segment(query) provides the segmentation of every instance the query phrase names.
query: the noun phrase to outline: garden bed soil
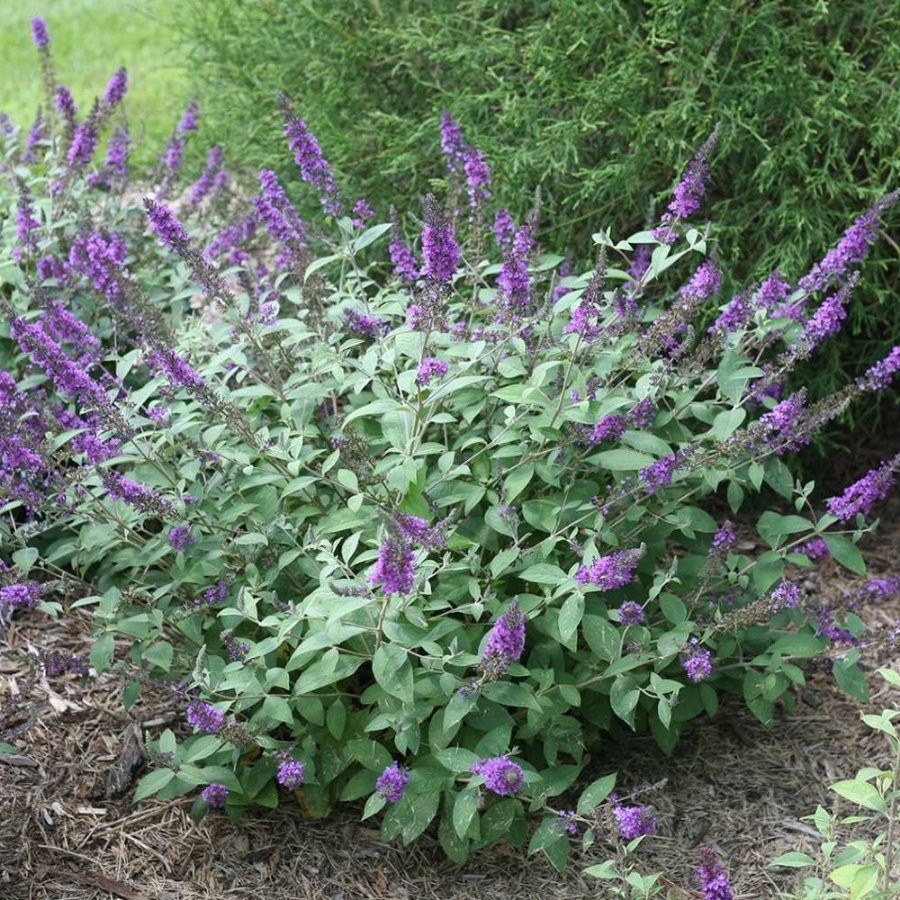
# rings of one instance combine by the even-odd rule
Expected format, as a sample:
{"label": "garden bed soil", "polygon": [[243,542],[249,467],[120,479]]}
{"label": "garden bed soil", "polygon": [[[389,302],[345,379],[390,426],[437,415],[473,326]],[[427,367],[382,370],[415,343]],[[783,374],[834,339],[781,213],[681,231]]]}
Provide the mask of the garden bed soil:
{"label": "garden bed soil", "polygon": [[[131,805],[132,766],[142,732],[151,737],[183,716],[166,698],[151,696],[124,713],[115,679],[105,675],[83,684],[72,676],[34,686],[36,721],[19,742],[21,756],[0,760],[0,897],[4,900],[214,900],[264,897],[269,900],[368,900],[569,898],[610,896],[604,883],[583,874],[583,868],[607,858],[601,846],[574,853],[567,871],[558,874],[546,861],[502,845],[477,854],[463,867],[449,862],[430,832],[411,847],[383,844],[372,822],[359,822],[360,808],[341,809],[326,820],[306,819],[299,804],[289,803],[276,811],[254,810],[239,825],[216,813],[197,824],[189,816],[191,798]],[[624,790],[665,781],[665,785],[641,801],[654,803],[659,815],[659,834],[645,841],[634,857],[643,872],[663,872],[671,898],[699,898],[695,877],[698,847],[711,844],[722,855],[740,900],[768,900],[796,887],[793,870],[767,868],[768,861],[789,850],[816,851],[815,831],[805,819],[819,804],[832,809],[835,797],[826,787],[868,765],[889,766],[886,742],[860,722],[861,706],[845,696],[822,670],[811,675],[792,715],[780,710],[772,727],[766,729],[736,703],[726,703],[715,718],[698,722],[669,757],[661,753],[650,738],[637,737],[593,760],[587,778],[616,770]],[[33,612],[15,617],[0,645],[26,652],[35,647],[85,654],[89,646],[89,620],[75,614],[53,623]],[[871,578],[900,573],[900,500],[883,503],[880,531],[863,540]],[[857,580],[828,560],[800,574],[808,592],[822,596],[839,595]],[[27,671],[18,659],[0,657],[0,702]],[[870,712],[900,704],[900,697],[872,676]],[[900,619],[900,603],[896,598],[866,612],[875,624],[892,624]],[[897,665],[895,648],[884,648],[868,666]]]}

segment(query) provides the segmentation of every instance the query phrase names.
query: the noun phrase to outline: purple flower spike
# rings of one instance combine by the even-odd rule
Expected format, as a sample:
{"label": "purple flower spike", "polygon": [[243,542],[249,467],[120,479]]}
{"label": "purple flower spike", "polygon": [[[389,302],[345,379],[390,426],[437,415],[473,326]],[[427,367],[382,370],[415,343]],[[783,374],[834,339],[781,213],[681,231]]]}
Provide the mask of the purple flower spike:
{"label": "purple flower spike", "polygon": [[833,497],[827,500],[826,504],[829,514],[836,516],[842,523],[848,523],[861,513],[868,516],[876,502],[886,497],[894,483],[896,473],[900,465],[900,453],[875,469],[870,470],[864,477],[846,489],[840,497]]}
{"label": "purple flower spike", "polygon": [[645,613],[643,607],[638,603],[631,601],[627,601],[618,608],[619,622],[625,626],[638,626],[644,623],[645,617]]}
{"label": "purple flower spike", "polygon": [[286,101],[282,101],[282,108],[285,119],[284,135],[288,140],[290,150],[295,154],[294,159],[300,170],[301,178],[319,191],[320,204],[327,215],[340,216],[342,208],[338,189],[333,176],[330,163],[325,159],[318,141],[309,129],[306,122],[296,116],[292,108]]}
{"label": "purple flower spike", "polygon": [[390,803],[398,803],[404,795],[409,781],[409,767],[401,767],[396,761],[386,767],[376,782],[376,793]]}
{"label": "purple flower spike", "polygon": [[422,234],[422,251],[424,262],[422,274],[437,283],[450,283],[461,261],[461,256],[452,225],[437,205],[433,195],[429,194],[426,199],[425,216],[425,224]]}
{"label": "purple flower spike", "polygon": [[107,108],[111,108],[119,104],[126,94],[128,85],[127,72],[125,67],[120,67],[110,79],[105,90],[103,98],[103,103]]}
{"label": "purple flower spike", "polygon": [[524,781],[524,773],[520,766],[510,760],[505,756],[481,759],[471,766],[470,771],[474,774],[483,776],[485,780],[485,788],[500,796],[508,796],[517,793],[520,789]]}
{"label": "purple flower spike", "polygon": [[427,386],[434,377],[441,378],[445,376],[449,369],[449,364],[445,361],[430,357],[424,359],[419,367],[415,381],[418,386]]}
{"label": "purple flower spike", "polygon": [[49,34],[45,20],[40,17],[34,17],[31,22],[33,42],[39,50],[45,50],[49,47],[50,39]]}
{"label": "purple flower spike", "polygon": [[214,733],[220,730],[224,721],[224,713],[210,704],[199,701],[194,701],[188,705],[187,714],[188,725],[208,733]]}
{"label": "purple flower spike", "polygon": [[613,811],[620,834],[626,840],[632,840],[645,835],[652,835],[656,833],[658,821],[650,806],[624,806],[617,798],[611,797]]}
{"label": "purple flower spike", "polygon": [[794,608],[799,604],[800,598],[800,589],[798,585],[789,581],[783,581],[770,595],[770,599],[773,603],[771,611],[776,612],[781,610]]}
{"label": "purple flower spike", "polygon": [[580,566],[574,577],[575,581],[582,585],[589,584],[597,586],[606,591],[622,587],[630,582],[644,551],[640,549],[632,549],[617,552],[603,557],[596,558],[588,565]]}
{"label": "purple flower spike", "polygon": [[510,664],[518,661],[524,651],[525,637],[525,617],[515,598],[500,618],[496,621],[488,635],[481,656],[480,669],[492,680],[498,678],[507,671]]}
{"label": "purple flower spike", "polygon": [[151,227],[163,244],[169,247],[177,252],[184,249],[189,241],[187,233],[183,225],[166,205],[157,203],[151,199],[145,197],[144,205]]}
{"label": "purple flower spike", "polygon": [[460,127],[452,118],[448,110],[443,110],[441,117],[441,144],[442,150],[447,159],[448,172],[453,175],[462,170],[465,164],[465,153],[466,147]]}
{"label": "purple flower spike", "polygon": [[711,848],[706,847],[701,850],[702,863],[697,873],[698,881],[702,890],[704,900],[735,900],[728,877],[721,865],[716,858]]}
{"label": "purple flower spike", "polygon": [[277,783],[289,790],[293,791],[298,789],[304,783],[304,764],[297,760],[291,758],[287,750],[282,753],[278,754],[280,761],[279,767],[276,776]]}
{"label": "purple flower spike", "polygon": [[211,807],[219,809],[223,808],[229,792],[225,785],[218,783],[213,783],[204,788],[201,794],[202,799]]}
{"label": "purple flower spike", "polygon": [[408,539],[387,532],[380,547],[378,561],[367,579],[374,585],[381,584],[383,592],[387,595],[395,593],[407,594],[412,590],[414,582],[414,567],[415,555]]}
{"label": "purple flower spike", "polygon": [[199,107],[197,103],[192,101],[186,108],[180,121],[177,130],[182,135],[189,133],[196,132],[199,126]]}
{"label": "purple flower spike", "polygon": [[681,662],[682,667],[691,681],[695,683],[699,683],[709,678],[712,673],[712,652],[699,645],[698,638],[692,638]]}

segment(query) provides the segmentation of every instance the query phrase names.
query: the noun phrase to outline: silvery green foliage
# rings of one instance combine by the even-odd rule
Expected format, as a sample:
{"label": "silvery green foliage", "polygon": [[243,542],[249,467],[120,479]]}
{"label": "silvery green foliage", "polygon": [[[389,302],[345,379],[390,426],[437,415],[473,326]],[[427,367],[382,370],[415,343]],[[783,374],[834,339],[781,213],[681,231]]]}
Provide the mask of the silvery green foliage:
{"label": "silvery green foliage", "polygon": [[[586,845],[603,835],[616,777],[605,773],[573,798],[567,797],[606,737],[647,730],[669,751],[692,719],[716,712],[721,693],[738,694],[764,723],[804,678],[803,661],[832,655],[835,677],[851,693],[865,691],[858,667],[863,624],[851,611],[816,609],[784,577],[786,563],[810,564],[803,547],[814,537],[846,568],[865,573],[855,542],[865,528],[862,516],[817,515],[813,485],[795,484],[782,460],[834,414],[894,373],[894,358],[835,398],[808,408],[800,395],[776,403],[777,384],[811,351],[805,310],[820,294],[769,282],[723,304],[728,324],[697,336],[692,319],[722,284],[707,232],[687,227],[675,210],[659,228],[618,241],[598,231],[596,270],[560,278],[561,257],[537,251],[532,220],[490,233],[483,214],[473,219],[428,197],[420,241],[388,221],[368,226],[368,204],[337,220],[341,192],[304,124],[288,109],[288,132],[302,172],[324,196],[325,216],[312,226],[301,222],[270,172],[251,201],[217,177],[214,195],[174,202],[180,167],[139,192],[74,173],[53,134],[30,169],[11,139],[2,264],[3,451],[25,462],[3,468],[2,547],[29,554],[27,571],[12,556],[0,575],[9,598],[40,596],[39,610],[91,609],[97,630],[90,663],[123,672],[129,706],[147,688],[168,690],[185,716],[151,745],[158,765],[141,781],[135,799],[201,793],[195,812],[219,805],[235,816],[251,803],[275,807],[293,788],[316,816],[340,802],[366,800],[364,816],[382,813],[382,834],[410,843],[435,820],[443,847],[455,861],[496,840],[526,841],[526,813],[548,811],[528,845],[563,866],[574,827]],[[751,559],[712,509],[740,510],[747,495],[766,489],[795,506],[790,514],[766,510],[757,521],[765,552]],[[824,272],[821,292],[837,287],[843,272]],[[419,247],[425,262],[418,275],[410,263]]]}

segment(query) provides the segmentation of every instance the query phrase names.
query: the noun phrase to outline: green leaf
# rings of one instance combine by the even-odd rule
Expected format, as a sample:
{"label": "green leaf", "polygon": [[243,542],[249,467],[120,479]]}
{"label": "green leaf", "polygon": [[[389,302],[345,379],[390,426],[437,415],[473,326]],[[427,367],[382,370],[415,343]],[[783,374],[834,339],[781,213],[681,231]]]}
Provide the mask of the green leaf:
{"label": "green leaf", "polygon": [[288,725],[292,725],[294,721],[293,711],[289,703],[283,696],[275,695],[269,695],[265,699],[262,705],[261,712],[263,716]]}
{"label": "green leaf", "polygon": [[497,578],[508,569],[518,558],[520,554],[520,550],[515,547],[502,550],[491,558],[489,566],[492,578]]}
{"label": "green leaf", "polygon": [[570,595],[562,605],[557,625],[560,635],[567,642],[577,630],[581,622],[584,613],[585,603],[584,595],[579,592]]}
{"label": "green leaf", "polygon": [[437,750],[433,754],[439,763],[451,772],[455,774],[468,773],[472,765],[478,761],[478,755],[464,748],[456,747],[441,750]]}
{"label": "green leaf", "polygon": [[354,758],[367,769],[379,773],[392,764],[392,758],[390,754],[381,744],[373,740],[355,739],[348,742],[347,748]]}
{"label": "green leaf", "polygon": [[375,653],[372,664],[373,674],[377,683],[388,693],[407,704],[412,704],[414,699],[414,680],[413,671],[407,651],[403,648],[395,644],[382,644]]}
{"label": "green leaf", "polygon": [[615,785],[617,774],[611,773],[594,781],[582,792],[577,804],[577,812],[583,815],[593,812],[611,793]]}
{"label": "green leaf", "polygon": [[610,694],[610,703],[613,710],[618,717],[634,728],[636,707],[640,699],[639,680],[633,676],[620,676],[614,680]]}
{"label": "green leaf", "polygon": [[854,573],[862,576],[866,576],[866,566],[864,558],[856,545],[848,537],[841,535],[824,535],[824,539],[829,549],[831,556],[840,564]]}
{"label": "green leaf", "polygon": [[466,837],[472,824],[473,819],[477,816],[481,792],[479,786],[471,785],[456,796],[452,815],[453,827],[459,837]]}
{"label": "green leaf", "polygon": [[834,659],[832,666],[832,671],[838,685],[850,696],[862,702],[869,702],[869,692],[864,673],[860,670],[855,656],[841,659]]}
{"label": "green leaf", "polygon": [[717,441],[724,441],[734,433],[740,426],[746,417],[746,410],[739,408],[734,409],[721,412],[715,417],[712,430],[713,436]]}
{"label": "green leaf", "polygon": [[160,669],[167,672],[170,670],[174,655],[173,647],[169,642],[156,642],[143,650],[143,657],[150,663]]}
{"label": "green leaf", "polygon": [[462,838],[456,833],[450,817],[445,810],[438,831],[438,836],[442,848],[449,858],[458,865],[465,863],[469,857],[470,841],[466,838]]}
{"label": "green leaf", "polygon": [[172,781],[175,775],[174,771],[167,768],[152,771],[143,777],[139,782],[136,788],[132,799],[134,803],[151,796],[157,793]]}
{"label": "green leaf", "polygon": [[807,854],[799,851],[795,851],[781,855],[768,864],[770,867],[774,866],[791,867],[796,868],[816,865],[816,860]]}
{"label": "green leaf", "polygon": [[607,620],[599,616],[589,614],[584,616],[581,625],[583,636],[589,647],[600,660],[611,662],[618,658],[621,643],[618,629]]}
{"label": "green leaf", "polygon": [[829,788],[839,795],[862,807],[879,812],[885,812],[885,800],[874,786],[868,782],[854,779],[835,782]]}
{"label": "green leaf", "polygon": [[551,585],[556,586],[566,581],[568,577],[562,569],[555,565],[543,563],[539,563],[529,567],[519,574],[520,579],[533,583]]}
{"label": "green leaf", "polygon": [[89,653],[91,665],[99,672],[106,670],[109,666],[111,662],[114,650],[114,635],[111,633],[105,633],[95,640],[92,645]]}
{"label": "green leaf", "polygon": [[504,482],[504,487],[505,491],[503,495],[504,503],[511,503],[513,499],[521,493],[529,484],[534,474],[534,464],[531,460],[518,466],[509,473]]}
{"label": "green leaf", "polygon": [[595,454],[592,458],[599,466],[609,471],[636,471],[648,467],[657,461],[654,457],[637,451],[623,448],[617,448]]}

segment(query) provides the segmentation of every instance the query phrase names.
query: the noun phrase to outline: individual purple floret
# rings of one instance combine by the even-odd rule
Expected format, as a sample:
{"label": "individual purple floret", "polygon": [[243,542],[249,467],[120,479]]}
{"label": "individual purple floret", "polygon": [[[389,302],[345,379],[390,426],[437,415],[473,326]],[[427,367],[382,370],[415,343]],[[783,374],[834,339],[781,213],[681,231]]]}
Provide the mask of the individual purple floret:
{"label": "individual purple floret", "polygon": [[689,679],[696,684],[708,679],[712,673],[712,655],[711,651],[699,645],[698,638],[692,638],[681,660],[681,664]]}
{"label": "individual purple floret", "polygon": [[868,515],[876,502],[886,497],[894,484],[896,472],[900,465],[900,453],[891,459],[883,462],[878,468],[870,470],[865,476],[846,489],[840,497],[833,497],[827,500],[826,504],[829,514],[836,516],[842,523],[848,523],[860,513]]}
{"label": "individual purple floret", "polygon": [[409,768],[400,766],[397,762],[393,762],[383,770],[376,782],[376,793],[385,800],[392,803],[398,803],[404,795],[409,781]]}
{"label": "individual purple floret", "polygon": [[703,895],[703,900],[735,900],[728,877],[711,848],[705,847],[700,851],[702,863],[697,872],[697,876]]}
{"label": "individual purple floret", "polygon": [[229,794],[227,787],[223,784],[217,783],[213,783],[204,788],[201,794],[202,799],[211,807],[219,809],[223,808],[226,800]]}
{"label": "individual purple floret", "polygon": [[291,758],[289,751],[284,751],[278,754],[280,762],[276,776],[277,783],[287,789],[292,791],[296,790],[303,784],[304,778],[304,764],[300,761]]}
{"label": "individual purple floret", "polygon": [[387,531],[379,548],[379,559],[367,579],[373,585],[381,584],[383,592],[387,595],[398,593],[407,594],[413,589],[415,571],[414,567],[415,555],[410,542],[401,536]]}
{"label": "individual purple floret", "polygon": [[208,733],[214,733],[220,730],[224,722],[224,713],[209,703],[198,701],[192,701],[187,708],[187,721],[189,725]]}
{"label": "individual purple floret", "polygon": [[424,262],[422,274],[436,283],[449,283],[454,276],[461,260],[460,250],[455,238],[453,226],[437,205],[433,195],[429,194],[426,199],[425,210],[425,223],[422,233],[422,253]]}
{"label": "individual purple floret", "polygon": [[423,360],[418,369],[415,382],[418,386],[427,386],[434,377],[441,378],[446,375],[449,369],[449,365],[446,361],[430,357],[428,357]]}
{"label": "individual purple floret", "polygon": [[610,799],[613,807],[613,811],[620,834],[626,840],[633,840],[642,836],[655,834],[658,826],[658,820],[650,806],[624,806],[614,795]]}
{"label": "individual purple floret", "polygon": [[574,580],[580,584],[590,584],[598,586],[603,590],[612,590],[628,584],[632,579],[636,568],[643,554],[643,549],[622,550],[606,556],[596,558],[588,565],[581,565],[574,576]]}
{"label": "individual purple floret", "polygon": [[33,41],[36,47],[40,50],[44,50],[49,46],[50,40],[49,34],[45,20],[41,17],[34,17],[31,21],[32,33]]}
{"label": "individual purple floret", "polygon": [[485,788],[500,796],[509,796],[518,792],[524,781],[524,773],[521,767],[504,756],[482,759],[470,766],[470,771],[474,774],[484,776]]}
{"label": "individual purple floret", "polygon": [[639,603],[632,601],[627,601],[618,608],[618,615],[620,624],[627,626],[638,626],[644,623],[645,617],[645,613],[643,607]]}
{"label": "individual purple floret", "polygon": [[772,602],[772,612],[777,612],[786,609],[793,609],[800,603],[800,588],[797,584],[790,581],[783,581],[776,589],[771,592],[770,599]]}
{"label": "individual purple floret", "polygon": [[493,626],[489,633],[481,654],[480,669],[492,679],[498,678],[508,670],[510,664],[518,661],[524,651],[525,637],[525,617],[516,599],[514,599]]}
{"label": "individual purple floret", "polygon": [[190,533],[191,525],[179,525],[171,529],[169,535],[169,540],[171,547],[175,550],[180,552],[184,551],[189,544],[196,542],[196,537]]}

